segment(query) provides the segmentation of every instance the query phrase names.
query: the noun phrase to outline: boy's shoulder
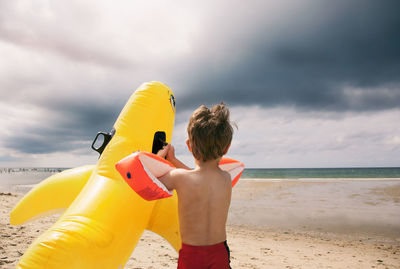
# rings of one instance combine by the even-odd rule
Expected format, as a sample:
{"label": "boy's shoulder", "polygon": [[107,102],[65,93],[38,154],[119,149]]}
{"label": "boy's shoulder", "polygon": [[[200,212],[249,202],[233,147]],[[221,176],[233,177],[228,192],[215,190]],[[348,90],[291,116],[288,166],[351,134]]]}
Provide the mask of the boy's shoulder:
{"label": "boy's shoulder", "polygon": [[191,176],[191,171],[193,170],[188,170],[180,168],[178,168],[171,170],[169,173],[169,177],[175,182],[179,183],[183,179],[192,177]]}
{"label": "boy's shoulder", "polygon": [[170,172],[172,176],[180,176],[189,175],[192,170],[189,170],[181,168],[177,168],[170,171]]}
{"label": "boy's shoulder", "polygon": [[192,182],[198,184],[202,183],[209,184],[212,182],[219,181],[221,180],[229,183],[231,182],[231,178],[229,173],[220,169],[218,169],[211,171],[206,171],[194,169],[192,170],[179,169],[179,171],[177,168],[175,172],[177,177],[181,177],[182,178],[184,182],[188,182],[188,183]]}

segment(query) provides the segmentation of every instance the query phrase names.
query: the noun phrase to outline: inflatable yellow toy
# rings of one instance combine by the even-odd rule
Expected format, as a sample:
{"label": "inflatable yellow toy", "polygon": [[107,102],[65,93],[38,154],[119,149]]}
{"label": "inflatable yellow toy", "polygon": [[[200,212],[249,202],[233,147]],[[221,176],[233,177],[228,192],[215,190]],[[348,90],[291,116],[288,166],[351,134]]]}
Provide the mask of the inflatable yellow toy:
{"label": "inflatable yellow toy", "polygon": [[134,192],[115,169],[115,164],[126,156],[137,150],[155,152],[166,142],[171,140],[175,111],[175,98],[170,88],[159,82],[149,82],[140,86],[130,98],[116,121],[111,134],[99,133],[96,139],[104,138],[101,147],[96,147],[96,142],[92,145],[101,155],[96,165],[80,167],[68,170],[48,178],[29,192],[16,206],[10,214],[10,223],[16,225],[34,217],[56,209],[68,208],[55,224],[35,240],[20,259],[17,268],[23,269],[48,268],[78,268],[83,269],[98,268],[123,268],[136,245],[143,231],[147,229],[160,234],[177,250],[181,247],[176,194],[171,197],[154,201],[146,201]]}

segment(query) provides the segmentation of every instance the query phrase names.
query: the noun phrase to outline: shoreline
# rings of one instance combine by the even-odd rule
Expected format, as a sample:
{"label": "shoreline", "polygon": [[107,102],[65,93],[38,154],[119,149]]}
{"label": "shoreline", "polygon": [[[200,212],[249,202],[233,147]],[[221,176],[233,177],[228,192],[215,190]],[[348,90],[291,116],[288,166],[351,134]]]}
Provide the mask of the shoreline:
{"label": "shoreline", "polygon": [[399,181],[400,183],[400,178],[240,178],[240,181],[262,182],[284,182],[288,181],[303,182],[328,182],[349,181]]}
{"label": "shoreline", "polygon": [[[296,183],[307,182],[323,183],[324,182],[330,183],[339,182],[371,182],[375,181],[380,182],[400,182],[400,177],[398,178],[240,178],[239,182],[263,182],[267,183],[292,182]],[[20,184],[6,184],[0,181],[0,191],[5,192],[10,192],[20,194],[26,194],[31,189],[41,182],[44,178],[36,183]]]}

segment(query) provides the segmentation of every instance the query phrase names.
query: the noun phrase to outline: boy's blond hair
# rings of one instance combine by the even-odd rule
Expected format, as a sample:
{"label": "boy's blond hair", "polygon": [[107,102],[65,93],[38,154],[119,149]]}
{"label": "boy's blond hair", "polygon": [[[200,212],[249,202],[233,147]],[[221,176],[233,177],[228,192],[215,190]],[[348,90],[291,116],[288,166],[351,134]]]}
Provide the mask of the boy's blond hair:
{"label": "boy's blond hair", "polygon": [[193,113],[189,121],[187,129],[190,145],[194,158],[198,160],[205,161],[213,160],[223,156],[231,143],[233,133],[233,129],[229,117],[230,113],[228,107],[223,103],[214,106],[211,110],[203,105],[196,109]]}

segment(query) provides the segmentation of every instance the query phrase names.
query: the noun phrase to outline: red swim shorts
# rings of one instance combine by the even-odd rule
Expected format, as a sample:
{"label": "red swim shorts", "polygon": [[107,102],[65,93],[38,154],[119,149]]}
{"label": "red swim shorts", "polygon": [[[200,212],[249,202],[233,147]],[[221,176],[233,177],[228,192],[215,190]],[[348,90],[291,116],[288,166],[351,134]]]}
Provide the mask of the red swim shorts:
{"label": "red swim shorts", "polygon": [[178,269],[201,269],[205,268],[210,269],[230,269],[230,251],[226,241],[221,243],[213,245],[205,246],[195,246],[184,244],[182,244],[182,247],[179,252]]}

